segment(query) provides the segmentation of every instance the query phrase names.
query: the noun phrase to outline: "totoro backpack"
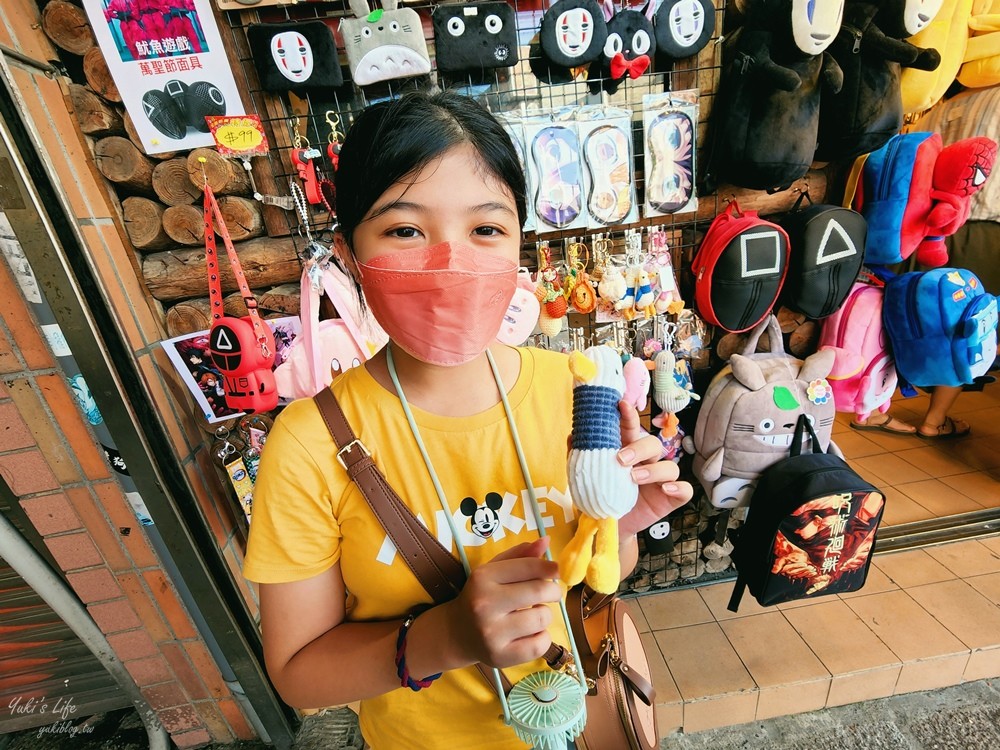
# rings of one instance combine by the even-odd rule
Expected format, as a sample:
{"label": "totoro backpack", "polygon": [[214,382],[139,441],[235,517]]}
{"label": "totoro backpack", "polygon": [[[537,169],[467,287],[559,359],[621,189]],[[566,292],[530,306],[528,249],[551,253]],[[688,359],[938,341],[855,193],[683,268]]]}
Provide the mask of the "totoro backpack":
{"label": "totoro backpack", "polygon": [[[804,414],[814,425],[824,452],[832,445],[831,435],[835,414],[832,392],[826,378],[833,364],[834,354],[830,351],[817,352],[803,361],[785,353],[778,320],[772,315],[758,325],[750,335],[742,354],[734,354],[727,365],[713,378],[704,396],[695,426],[693,471],[714,506],[729,509],[746,504],[756,479],[764,469],[787,455],[799,416]],[[754,353],[758,342],[766,329],[770,352]],[[832,452],[840,454],[835,445]]]}
{"label": "totoro backpack", "polygon": [[890,279],[886,284],[883,321],[894,351],[899,377],[916,386],[959,386],[973,383],[974,379],[985,374],[993,364],[997,354],[998,303],[996,297],[985,292],[977,276],[970,271],[952,268],[940,268],[925,272],[911,272]]}
{"label": "totoro backpack", "polygon": [[892,354],[882,320],[884,291],[883,286],[859,282],[854,284],[845,302],[837,312],[822,322],[818,348],[832,350],[835,354],[833,367],[828,377],[837,411],[855,413],[860,420],[865,420],[875,410],[887,412],[898,381]]}

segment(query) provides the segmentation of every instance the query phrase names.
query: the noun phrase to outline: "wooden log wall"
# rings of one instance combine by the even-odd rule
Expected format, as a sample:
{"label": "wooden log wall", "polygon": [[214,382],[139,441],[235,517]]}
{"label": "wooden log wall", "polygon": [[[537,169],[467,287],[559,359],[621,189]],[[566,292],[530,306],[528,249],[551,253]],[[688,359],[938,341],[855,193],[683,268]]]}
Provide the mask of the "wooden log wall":
{"label": "wooden log wall", "polygon": [[[203,189],[206,179],[218,197],[222,214],[265,318],[298,314],[300,264],[292,238],[267,239],[264,211],[279,211],[253,200],[249,175],[239,162],[224,158],[213,149],[146,154],[82,7],[66,0],[50,0],[42,11],[42,29],[59,49],[79,57],[84,80],[65,84],[65,95],[84,135],[88,137],[98,170],[109,180],[118,199],[125,232],[137,254],[147,288],[164,313],[164,325],[169,337],[206,329],[211,326],[203,245],[205,228],[202,204]],[[247,310],[238,292],[228,296],[225,304],[228,314],[245,315]],[[228,263],[222,263],[225,289],[235,289]],[[265,177],[261,184],[274,184]]]}

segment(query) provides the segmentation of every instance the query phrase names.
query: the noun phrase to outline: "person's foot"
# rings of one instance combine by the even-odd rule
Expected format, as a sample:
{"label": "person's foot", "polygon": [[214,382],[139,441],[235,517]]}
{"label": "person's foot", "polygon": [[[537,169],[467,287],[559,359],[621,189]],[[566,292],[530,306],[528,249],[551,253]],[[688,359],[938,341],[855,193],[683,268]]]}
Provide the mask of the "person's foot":
{"label": "person's foot", "polygon": [[866,420],[862,421],[856,419],[851,422],[850,427],[856,430],[877,430],[897,434],[911,435],[916,433],[917,429],[911,425],[895,418],[887,413],[877,413],[869,416]]}
{"label": "person's foot", "polygon": [[967,422],[946,417],[944,423],[940,425],[935,425],[924,423],[918,428],[917,433],[922,437],[930,439],[939,439],[956,438],[964,436],[971,432],[971,427]]}

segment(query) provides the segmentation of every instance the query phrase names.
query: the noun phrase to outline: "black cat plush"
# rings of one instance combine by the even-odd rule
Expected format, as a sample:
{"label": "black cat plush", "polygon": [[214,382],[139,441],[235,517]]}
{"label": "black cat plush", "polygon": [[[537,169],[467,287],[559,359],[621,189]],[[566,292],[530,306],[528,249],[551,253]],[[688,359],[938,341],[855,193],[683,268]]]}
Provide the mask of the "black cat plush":
{"label": "black cat plush", "polygon": [[904,40],[930,23],[942,6],[942,0],[847,0],[843,26],[830,51],[844,72],[844,87],[839,93],[824,91],[817,157],[825,160],[846,159],[877,150],[902,128],[903,110],[900,87],[901,66],[933,71],[941,63],[937,50],[920,48]]}
{"label": "black cat plush", "polygon": [[664,0],[657,9],[654,18],[655,38],[657,51],[666,57],[673,59],[683,59],[697,54],[708,42],[715,30],[715,9],[711,0]]}
{"label": "black cat plush", "polygon": [[518,63],[518,41],[513,7],[505,2],[487,2],[483,3],[459,3],[436,6],[432,16],[437,66],[441,72],[460,72],[512,66]]}
{"label": "black cat plush", "polygon": [[708,164],[702,180],[704,191],[712,192],[721,181],[744,187],[773,191],[784,189],[806,174],[814,158],[818,133],[821,90],[839,91],[844,80],[838,64],[825,50],[840,30],[844,0],[753,0],[747,2],[744,25],[728,37],[723,50],[723,70],[712,114]]}
{"label": "black cat plush", "polygon": [[608,35],[601,54],[591,65],[588,74],[590,92],[596,94],[603,90],[611,94],[617,93],[620,83],[627,77],[635,80],[649,69],[656,50],[655,32],[652,21],[654,1],[650,0],[644,11],[627,8],[616,13],[607,20]]}

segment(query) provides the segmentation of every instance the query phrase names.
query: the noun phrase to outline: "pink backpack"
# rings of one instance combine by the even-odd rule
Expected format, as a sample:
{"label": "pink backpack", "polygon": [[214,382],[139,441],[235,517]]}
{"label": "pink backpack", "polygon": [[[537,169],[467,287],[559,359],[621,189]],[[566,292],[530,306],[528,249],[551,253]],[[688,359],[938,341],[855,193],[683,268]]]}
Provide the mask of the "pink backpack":
{"label": "pink backpack", "polygon": [[897,375],[888,337],[883,327],[882,318],[884,287],[858,282],[853,286],[845,302],[837,312],[823,320],[818,349],[832,349],[835,353],[834,367],[827,378],[832,390],[837,411],[856,413],[859,420],[865,420],[875,409],[883,413],[889,410],[891,397],[897,386]]}

